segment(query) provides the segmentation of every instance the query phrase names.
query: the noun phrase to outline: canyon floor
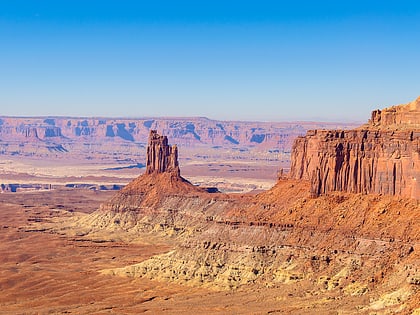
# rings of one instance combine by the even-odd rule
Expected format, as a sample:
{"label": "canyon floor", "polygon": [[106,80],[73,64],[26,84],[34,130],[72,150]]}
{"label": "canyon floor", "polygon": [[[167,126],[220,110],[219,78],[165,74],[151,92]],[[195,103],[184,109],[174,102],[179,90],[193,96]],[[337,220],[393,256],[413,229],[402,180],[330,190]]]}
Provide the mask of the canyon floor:
{"label": "canyon floor", "polygon": [[[110,241],[96,241],[83,236],[71,237],[31,227],[31,222],[47,222],[55,217],[66,218],[78,213],[91,213],[103,202],[111,197],[112,192],[94,192],[86,190],[69,189],[41,192],[0,194],[0,214],[2,225],[0,231],[0,250],[2,254],[0,260],[0,314],[54,314],[58,313],[77,314],[128,314],[151,313],[185,314],[190,312],[206,314],[215,313],[225,314],[262,313],[275,312],[281,310],[295,310],[304,309],[311,304],[306,296],[296,288],[286,288],[273,290],[249,289],[233,292],[220,292],[208,289],[196,288],[139,278],[129,278],[103,275],[99,273],[100,269],[121,267],[142,261],[153,255],[169,251],[172,245],[167,242],[156,243],[146,239],[142,242],[129,243]],[[294,305],[284,305],[284,299],[295,300]],[[328,304],[328,299],[316,303]]]}
{"label": "canyon floor", "polygon": [[[39,184],[57,186],[63,186],[67,184],[104,185],[125,185],[144,172],[144,165],[131,159],[122,161],[93,159],[89,160],[63,157],[43,159],[18,156],[1,156],[0,161],[0,184],[35,185]],[[181,160],[183,175],[194,184],[199,185],[213,186],[224,192],[234,192],[238,193],[256,190],[267,190],[273,186],[277,178],[277,174],[281,167],[287,167],[288,160],[281,161],[274,153],[265,158],[262,152],[255,152],[239,161],[229,150],[213,149],[197,149],[186,149],[186,155],[194,158]],[[144,162],[144,157],[138,160]]]}
{"label": "canyon floor", "polygon": [[134,241],[119,241],[113,238],[93,238],[77,231],[64,231],[58,232],[49,228],[59,221],[71,221],[76,217],[85,216],[98,208],[99,204],[109,199],[115,192],[99,191],[92,191],[81,189],[56,189],[58,190],[0,194],[0,285],[0,314],[189,314],[329,314],[378,313],[369,308],[373,294],[341,296],[340,291],[317,291],[309,281],[294,282],[267,287],[260,284],[242,286],[235,290],[221,290],[181,285],[144,278],[112,276],[101,273],[103,269],[124,267],[146,260],[152,256],[168,252],[175,246],[174,241],[169,238],[138,238]]}

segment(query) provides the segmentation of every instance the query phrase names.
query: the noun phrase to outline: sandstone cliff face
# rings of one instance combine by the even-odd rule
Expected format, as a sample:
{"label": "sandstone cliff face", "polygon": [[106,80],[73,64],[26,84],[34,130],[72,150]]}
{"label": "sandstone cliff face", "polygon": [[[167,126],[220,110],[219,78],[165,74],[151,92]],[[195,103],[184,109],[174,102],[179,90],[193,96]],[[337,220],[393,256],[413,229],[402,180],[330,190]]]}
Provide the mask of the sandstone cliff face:
{"label": "sandstone cliff face", "polygon": [[176,145],[170,146],[168,144],[168,140],[166,136],[158,135],[156,130],[151,130],[150,132],[148,145],[147,149],[146,170],[146,174],[158,173],[169,172],[179,176],[180,174],[178,160],[178,149]]}
{"label": "sandstone cliff face", "polygon": [[406,129],[404,128],[413,129],[420,129],[420,97],[414,101],[407,104],[394,106],[381,110],[377,110],[373,111],[369,123],[370,126],[377,127],[382,129],[386,128],[391,129]]}
{"label": "sandstone cliff face", "polygon": [[415,102],[409,104],[380,111],[374,111],[370,123],[357,129],[345,131],[341,130],[330,131],[322,130],[308,131],[305,137],[300,137],[296,139],[292,149],[292,157],[290,177],[294,179],[302,179],[311,181],[311,192],[315,197],[333,191],[342,191],[354,193],[372,193],[394,195],[412,198],[420,199],[420,128],[416,127],[420,120],[420,113],[417,109],[420,103],[417,99]]}

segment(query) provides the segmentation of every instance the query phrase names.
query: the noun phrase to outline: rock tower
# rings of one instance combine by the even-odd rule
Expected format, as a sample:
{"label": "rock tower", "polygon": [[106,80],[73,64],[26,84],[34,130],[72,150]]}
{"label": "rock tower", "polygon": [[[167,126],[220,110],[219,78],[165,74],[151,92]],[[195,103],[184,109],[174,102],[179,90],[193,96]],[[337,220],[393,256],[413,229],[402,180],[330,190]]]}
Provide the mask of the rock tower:
{"label": "rock tower", "polygon": [[147,151],[146,166],[146,174],[163,173],[172,173],[173,175],[180,176],[180,173],[178,161],[178,149],[176,145],[172,146],[168,145],[168,140],[166,136],[162,136],[158,134],[156,130],[151,130],[149,136]]}

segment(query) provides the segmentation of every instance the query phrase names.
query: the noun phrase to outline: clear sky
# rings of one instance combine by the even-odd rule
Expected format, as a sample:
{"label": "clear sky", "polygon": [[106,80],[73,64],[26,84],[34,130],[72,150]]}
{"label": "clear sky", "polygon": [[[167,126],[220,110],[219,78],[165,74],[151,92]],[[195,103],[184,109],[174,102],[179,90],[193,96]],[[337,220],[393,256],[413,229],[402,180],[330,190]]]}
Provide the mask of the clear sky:
{"label": "clear sky", "polygon": [[420,95],[420,1],[355,0],[351,1],[263,1],[228,0],[196,1],[53,0],[5,0],[0,2],[0,115],[58,115],[139,117],[148,116],[204,116],[215,119],[240,120],[367,120],[372,109],[408,102]]}

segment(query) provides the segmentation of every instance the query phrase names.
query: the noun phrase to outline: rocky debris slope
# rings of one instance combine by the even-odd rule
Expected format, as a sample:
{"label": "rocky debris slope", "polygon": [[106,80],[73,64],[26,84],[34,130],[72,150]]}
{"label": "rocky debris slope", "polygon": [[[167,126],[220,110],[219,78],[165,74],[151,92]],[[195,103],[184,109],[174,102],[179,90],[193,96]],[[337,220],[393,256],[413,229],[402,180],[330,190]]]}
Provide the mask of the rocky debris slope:
{"label": "rocky debris slope", "polygon": [[353,130],[320,130],[308,131],[305,137],[299,137],[295,142],[292,149],[292,159],[290,177],[294,179],[303,179],[311,181],[311,191],[314,196],[336,191],[367,194],[371,193],[391,195],[420,199],[420,98],[415,101],[406,105],[395,106],[387,109],[374,111],[368,124]]}
{"label": "rocky debris slope", "polygon": [[[138,276],[196,286],[203,286],[221,290],[239,289],[246,285],[256,285],[260,287],[279,287],[294,284],[309,295],[335,295],[345,298],[359,297],[359,308],[372,309],[378,305],[388,310],[411,309],[419,297],[420,271],[420,232],[417,227],[419,215],[418,201],[371,195],[360,195],[339,193],[314,199],[309,197],[308,184],[286,180],[279,182],[272,190],[255,196],[246,195],[235,198],[221,194],[207,195],[193,194],[163,195],[158,203],[148,207],[143,203],[138,208],[112,214],[108,211],[104,214],[96,213],[95,222],[100,222],[103,229],[115,231],[115,227],[145,235],[158,235],[175,241],[176,246],[172,251],[124,268],[104,270],[103,273],[127,276]],[[395,298],[385,303],[382,297],[390,295]]]}

